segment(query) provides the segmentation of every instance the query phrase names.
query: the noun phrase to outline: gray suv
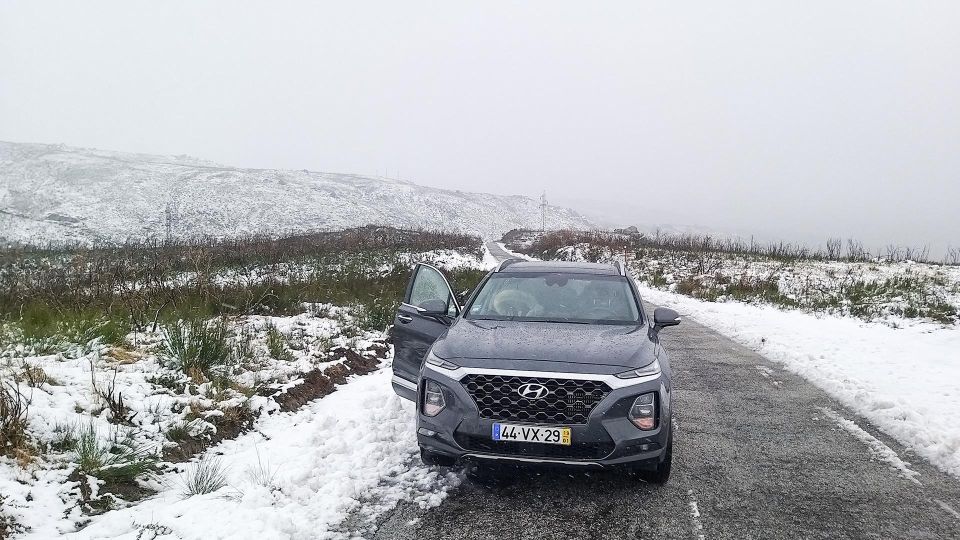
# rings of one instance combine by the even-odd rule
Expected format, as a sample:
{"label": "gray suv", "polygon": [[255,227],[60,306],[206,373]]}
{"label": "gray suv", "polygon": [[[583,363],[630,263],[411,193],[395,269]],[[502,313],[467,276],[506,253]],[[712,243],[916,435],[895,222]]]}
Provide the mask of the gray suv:
{"label": "gray suv", "polygon": [[649,320],[633,282],[620,265],[506,260],[485,277],[462,307],[441,270],[426,264],[416,264],[390,334],[395,348],[392,383],[396,393],[417,403],[417,435],[424,464],[450,466],[462,460],[484,465],[496,463],[545,464],[589,468],[626,468],[650,482],[665,483],[670,475],[672,451],[671,406],[671,373],[669,361],[658,337],[662,328],[680,323],[677,312],[659,307]]}

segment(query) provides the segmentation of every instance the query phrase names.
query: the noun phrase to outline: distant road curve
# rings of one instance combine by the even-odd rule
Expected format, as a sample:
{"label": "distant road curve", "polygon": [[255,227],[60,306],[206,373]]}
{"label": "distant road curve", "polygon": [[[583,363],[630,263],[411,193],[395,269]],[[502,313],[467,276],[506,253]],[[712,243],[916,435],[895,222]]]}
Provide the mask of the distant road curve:
{"label": "distant road curve", "polygon": [[500,261],[513,257],[512,255],[501,247],[499,243],[492,241],[487,241],[486,246],[491,255]]}

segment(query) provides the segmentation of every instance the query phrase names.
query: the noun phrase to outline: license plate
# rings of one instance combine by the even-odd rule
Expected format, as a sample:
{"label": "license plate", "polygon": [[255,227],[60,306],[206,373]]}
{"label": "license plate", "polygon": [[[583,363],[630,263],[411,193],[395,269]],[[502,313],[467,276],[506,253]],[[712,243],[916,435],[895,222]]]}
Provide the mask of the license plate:
{"label": "license plate", "polygon": [[548,427],[519,425],[494,423],[492,429],[492,438],[496,441],[507,441],[530,442],[548,444],[567,445],[571,445],[571,433],[570,428],[560,427]]}

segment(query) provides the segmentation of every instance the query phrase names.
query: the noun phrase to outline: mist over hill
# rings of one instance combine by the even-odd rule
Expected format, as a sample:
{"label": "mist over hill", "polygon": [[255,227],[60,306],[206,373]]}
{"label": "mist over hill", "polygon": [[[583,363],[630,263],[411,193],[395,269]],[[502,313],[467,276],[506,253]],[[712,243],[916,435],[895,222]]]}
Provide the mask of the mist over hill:
{"label": "mist over hill", "polygon": [[[275,235],[373,224],[467,232],[493,238],[512,228],[540,227],[539,201],[523,196],[508,196],[438,189],[386,178],[310,171],[235,168],[186,156],[158,156],[44,144],[0,142],[0,239],[20,243],[109,242],[167,237],[182,238],[203,236],[232,237],[250,234]],[[594,223],[569,208],[550,206],[547,215],[547,228],[592,228]]]}

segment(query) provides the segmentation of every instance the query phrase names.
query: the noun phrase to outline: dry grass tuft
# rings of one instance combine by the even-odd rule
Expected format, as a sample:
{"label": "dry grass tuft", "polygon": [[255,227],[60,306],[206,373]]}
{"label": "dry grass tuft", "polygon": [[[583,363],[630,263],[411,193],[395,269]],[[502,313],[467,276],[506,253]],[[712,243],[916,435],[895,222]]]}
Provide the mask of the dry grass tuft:
{"label": "dry grass tuft", "polygon": [[26,430],[30,401],[21,391],[19,384],[5,383],[0,384],[0,454],[15,458],[23,467],[33,461],[34,450],[30,444]]}

